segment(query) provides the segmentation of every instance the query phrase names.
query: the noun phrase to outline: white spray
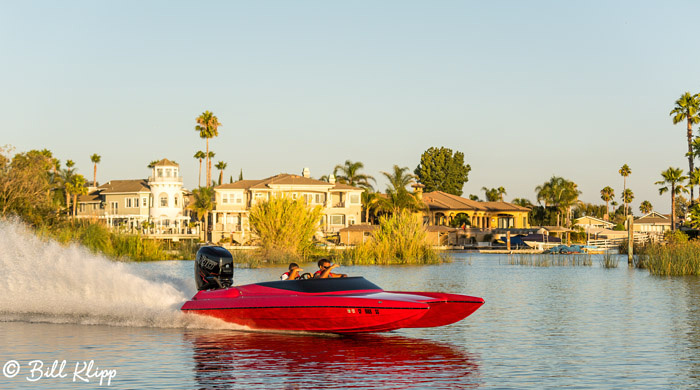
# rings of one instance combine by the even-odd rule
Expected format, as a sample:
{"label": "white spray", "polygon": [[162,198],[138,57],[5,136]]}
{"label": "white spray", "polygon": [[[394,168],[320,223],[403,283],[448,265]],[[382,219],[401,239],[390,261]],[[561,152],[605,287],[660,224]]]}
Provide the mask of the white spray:
{"label": "white spray", "polygon": [[179,309],[192,293],[187,288],[177,289],[173,283],[149,280],[132,273],[125,264],[112,261],[76,245],[63,246],[53,241],[44,241],[38,238],[22,223],[0,220],[0,321],[20,321],[162,327],[232,328],[223,322],[205,317],[183,314]]}

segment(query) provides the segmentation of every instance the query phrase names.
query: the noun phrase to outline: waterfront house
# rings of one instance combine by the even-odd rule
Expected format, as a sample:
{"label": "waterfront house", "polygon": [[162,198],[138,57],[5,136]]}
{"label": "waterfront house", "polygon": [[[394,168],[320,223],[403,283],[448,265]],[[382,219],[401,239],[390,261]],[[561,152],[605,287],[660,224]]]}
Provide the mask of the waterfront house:
{"label": "waterfront house", "polygon": [[249,241],[251,230],[249,220],[250,210],[256,203],[268,200],[277,196],[288,196],[294,199],[303,199],[304,203],[310,207],[321,206],[322,216],[319,227],[319,233],[337,233],[340,229],[360,223],[362,209],[361,196],[363,189],[335,182],[333,175],[327,182],[310,178],[309,171],[305,169],[303,175],[281,174],[259,180],[243,180],[214,187],[215,197],[215,207],[212,213],[212,241],[217,242],[223,239],[229,239],[241,244]]}
{"label": "waterfront house", "polygon": [[661,235],[666,231],[671,229],[671,218],[670,214],[663,214],[653,211],[643,216],[635,219],[633,225],[633,231],[636,233],[647,233]]}
{"label": "waterfront house", "polygon": [[585,231],[587,231],[592,228],[603,229],[610,229],[614,228],[615,224],[614,223],[590,216],[585,216],[578,218],[574,221],[574,225],[580,227]]}
{"label": "waterfront house", "polygon": [[486,229],[494,229],[498,228],[505,229],[521,229],[530,227],[528,217],[530,209],[506,202],[484,202],[476,201],[439,191],[423,193],[419,189],[416,194],[426,206],[424,213],[424,225],[449,226],[452,221],[459,218],[468,221],[467,225],[473,228]]}
{"label": "waterfront house", "polygon": [[78,197],[77,218],[101,219],[110,227],[153,235],[166,234],[186,235],[191,234],[188,228],[189,217],[184,215],[184,211],[187,191],[183,187],[178,164],[167,159],[162,159],[152,167],[151,176],[147,179],[111,180],[90,191],[87,195],[82,195]]}

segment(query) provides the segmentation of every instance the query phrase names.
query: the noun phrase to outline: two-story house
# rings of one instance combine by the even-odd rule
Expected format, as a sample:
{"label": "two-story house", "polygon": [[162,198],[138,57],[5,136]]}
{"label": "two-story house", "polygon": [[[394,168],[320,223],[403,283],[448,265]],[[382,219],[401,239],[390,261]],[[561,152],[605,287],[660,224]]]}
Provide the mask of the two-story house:
{"label": "two-story house", "polygon": [[187,226],[190,217],[184,215],[186,189],[182,188],[182,178],[179,173],[179,165],[167,159],[162,159],[151,167],[151,176],[147,179],[117,180],[111,180],[92,190],[86,195],[81,195],[78,199],[77,218],[96,218],[105,220],[109,227],[118,227],[128,230],[140,230],[149,234],[182,233]]}
{"label": "two-story house", "polygon": [[215,207],[212,213],[212,241],[216,242],[224,238],[231,238],[238,243],[246,243],[250,238],[250,230],[249,216],[251,208],[258,202],[265,201],[276,196],[288,196],[294,199],[302,198],[309,207],[322,206],[322,217],[319,227],[320,232],[327,233],[336,232],[343,228],[360,222],[362,207],[361,196],[363,189],[335,182],[333,177],[327,182],[308,178],[308,171],[304,170],[304,175],[280,174],[261,180],[241,180],[235,183],[225,184],[215,187]]}

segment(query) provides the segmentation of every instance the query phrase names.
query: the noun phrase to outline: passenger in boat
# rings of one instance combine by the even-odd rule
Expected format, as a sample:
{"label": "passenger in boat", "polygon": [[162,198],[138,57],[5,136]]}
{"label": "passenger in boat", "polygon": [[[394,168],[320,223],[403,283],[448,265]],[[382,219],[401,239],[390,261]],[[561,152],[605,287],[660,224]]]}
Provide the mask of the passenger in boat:
{"label": "passenger in boat", "polygon": [[283,280],[294,280],[299,278],[300,276],[300,272],[304,270],[302,269],[301,269],[297,263],[291,263],[289,266],[289,270],[286,272],[282,274],[280,278]]}
{"label": "passenger in boat", "polygon": [[319,270],[314,273],[314,278],[336,278],[347,277],[347,274],[337,274],[330,272],[335,268],[340,267],[336,264],[332,264],[328,259],[323,258],[318,261]]}

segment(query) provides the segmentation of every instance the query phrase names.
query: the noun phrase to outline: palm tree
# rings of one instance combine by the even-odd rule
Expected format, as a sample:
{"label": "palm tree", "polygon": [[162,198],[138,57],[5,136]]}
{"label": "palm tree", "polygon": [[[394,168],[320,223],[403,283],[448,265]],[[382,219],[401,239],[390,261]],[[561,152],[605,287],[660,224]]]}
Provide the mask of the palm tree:
{"label": "palm tree", "polygon": [[202,151],[197,151],[194,155],[193,157],[199,161],[199,169],[198,186],[201,187],[201,173],[202,161],[205,157],[206,159],[206,154]]}
{"label": "palm tree", "polygon": [[482,189],[485,193],[485,197],[486,201],[491,202],[493,202],[498,201],[499,197],[498,190],[499,189],[493,188],[482,187]]}
{"label": "palm tree", "polygon": [[66,160],[66,169],[60,170],[60,176],[64,191],[67,211],[67,214],[70,215],[70,199],[69,184],[71,183],[72,179],[75,174],[75,170],[73,168],[76,164],[71,160]]}
{"label": "palm tree", "polygon": [[663,180],[655,182],[655,184],[663,186],[659,190],[659,195],[670,191],[671,197],[671,208],[672,230],[675,230],[675,202],[676,196],[682,193],[687,193],[688,191],[683,184],[688,177],[683,175],[682,169],[670,167],[661,173]]}
{"label": "palm tree", "polygon": [[512,203],[519,206],[528,208],[532,209],[534,206],[530,200],[525,198],[515,198],[510,202]]}
{"label": "palm tree", "polygon": [[641,203],[639,208],[641,213],[643,214],[647,214],[651,212],[653,209],[653,207],[651,203],[647,200],[646,200]]}
{"label": "palm tree", "polygon": [[503,196],[507,194],[505,188],[501,186],[496,189],[497,193],[497,195],[500,201],[503,202]]}
{"label": "palm tree", "polygon": [[154,168],[155,166],[159,161],[160,160],[154,160],[152,161],[146,166],[150,169]]}
{"label": "palm tree", "polygon": [[73,175],[70,182],[66,184],[66,189],[68,194],[72,194],[73,198],[73,210],[72,214],[75,218],[77,207],[77,199],[78,195],[83,195],[87,194],[87,188],[85,187],[86,183],[86,179],[82,175],[78,174],[77,175]]}
{"label": "palm tree", "polygon": [[[689,185],[692,190],[693,186],[700,185],[700,169],[696,168],[689,175]],[[694,203],[694,199],[690,198],[692,199],[690,201],[692,205]],[[699,194],[699,199],[700,197],[700,192]]]}
{"label": "palm tree", "polygon": [[222,161],[219,161],[215,166],[215,168],[219,170],[220,172],[219,178],[218,185],[221,185],[222,184],[223,172],[226,168],[228,164]]}
{"label": "palm tree", "polygon": [[631,203],[633,201],[634,197],[633,191],[630,189],[625,189],[621,196],[621,200],[622,198],[624,205],[625,203],[625,212],[628,206],[627,205]]}
{"label": "palm tree", "polygon": [[206,166],[207,171],[206,180],[207,186],[209,186],[211,182],[211,159],[209,155],[209,139],[218,136],[218,127],[222,126],[217,117],[213,115],[213,113],[207,110],[198,117],[196,118],[197,126],[195,127],[195,131],[199,131],[200,137],[206,139],[206,155],[207,159]]}
{"label": "palm tree", "polygon": [[567,211],[567,221],[570,219],[571,207],[578,202],[578,197],[581,193],[578,189],[576,183],[564,179],[560,177],[553,176],[549,181],[536,187],[537,197],[538,203],[544,201],[545,207],[550,206],[555,208],[557,212],[557,226],[560,226],[560,217],[562,209]]}
{"label": "palm tree", "polygon": [[93,186],[97,187],[96,175],[97,169],[97,163],[98,165],[101,161],[101,156],[97,154],[93,154],[90,158],[92,163],[94,164],[94,165]]}
{"label": "palm tree", "polygon": [[[626,177],[627,177],[631,174],[631,170],[629,166],[625,163],[620,169],[618,172],[623,178],[623,194],[625,193],[626,189]],[[626,219],[627,213],[627,203],[625,203],[624,206],[624,213]]]}
{"label": "palm tree", "polygon": [[394,164],[392,173],[384,172],[380,172],[390,181],[386,191],[388,197],[384,200],[383,209],[394,213],[401,210],[420,210],[423,206],[421,202],[417,199],[407,190],[407,186],[415,182],[416,176],[406,172],[410,172],[408,167],[400,167]]}
{"label": "palm tree", "polygon": [[369,181],[375,181],[374,177],[364,174],[358,172],[365,167],[362,162],[353,162],[350,160],[346,160],[344,165],[336,165],[334,169],[333,173],[339,183],[341,183],[362,188],[373,188]]}
{"label": "palm tree", "polygon": [[614,198],[614,189],[609,186],[605,186],[600,192],[602,201],[605,201],[606,205],[606,220],[609,219],[609,202],[613,200]]}
{"label": "palm tree", "polygon": [[210,187],[200,187],[193,190],[193,201],[186,207],[193,211],[197,220],[200,221],[204,218],[204,240],[208,242],[208,218],[209,214],[213,208],[214,204],[213,200],[214,196],[214,190]]}
{"label": "palm tree", "polygon": [[[687,124],[688,159],[689,165],[689,173],[694,171],[692,143],[692,125],[696,124],[700,122],[700,97],[698,94],[692,95],[688,92],[685,92],[675,103],[674,107],[671,111],[669,115],[672,116],[673,124],[677,124],[685,120]],[[691,202],[693,198],[693,185],[690,189]]]}
{"label": "palm tree", "polygon": [[371,191],[370,189],[365,189],[362,193],[361,198],[362,202],[362,206],[364,210],[365,216],[365,222],[370,224],[370,214],[376,216],[380,208],[382,199],[381,195],[379,193]]}

